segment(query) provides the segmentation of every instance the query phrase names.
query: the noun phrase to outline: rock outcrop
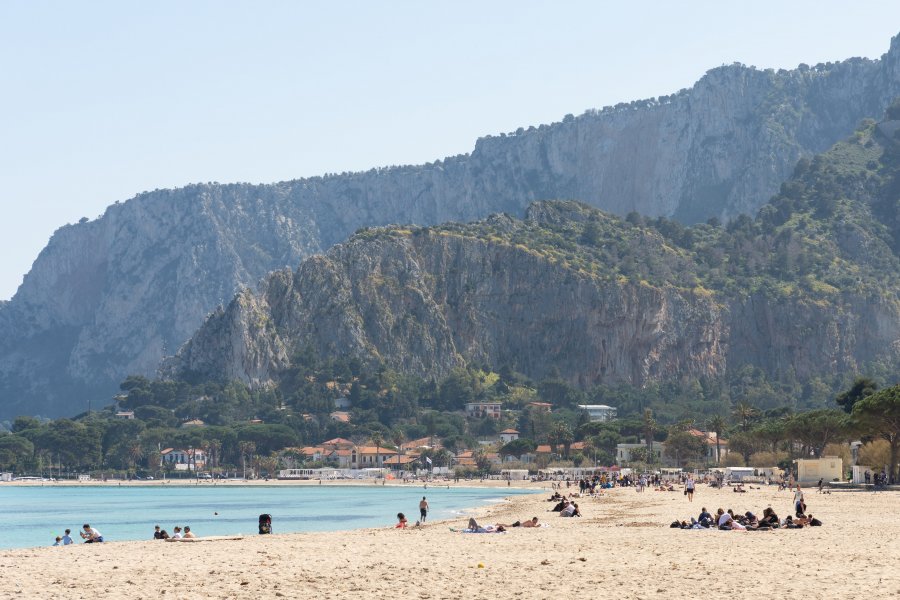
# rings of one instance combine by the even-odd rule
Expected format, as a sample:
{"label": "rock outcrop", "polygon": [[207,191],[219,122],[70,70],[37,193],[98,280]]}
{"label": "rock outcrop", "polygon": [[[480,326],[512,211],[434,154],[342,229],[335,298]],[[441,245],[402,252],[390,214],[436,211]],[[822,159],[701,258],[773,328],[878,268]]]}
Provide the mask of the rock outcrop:
{"label": "rock outcrop", "polygon": [[789,71],[759,70],[738,65],[713,69],[690,89],[653,100],[623,104],[510,134],[479,139],[472,153],[416,167],[401,167],[264,185],[198,185],[143,194],[110,208],[98,219],[64,227],[56,232],[11,301],[0,305],[0,418],[21,414],[65,415],[77,413],[90,401],[106,404],[126,373],[153,374],[159,359],[175,351],[215,307],[227,301],[241,285],[253,285],[270,270],[296,266],[304,258],[327,249],[362,227],[399,223],[429,224],[479,219],[498,211],[520,216],[531,200],[573,198],[620,215],[633,211],[694,222],[754,211],[778,189],[798,158],[820,151],[851,131],[862,117],[879,117],[891,99],[900,94],[900,39],[894,38],[889,52],[879,60],[857,59]]}
{"label": "rock outcrop", "polygon": [[[465,364],[507,365],[537,380],[555,372],[578,387],[619,383],[638,385],[672,379],[723,376],[726,369],[751,364],[776,377],[789,374],[803,380],[835,370],[852,371],[877,359],[896,361],[900,327],[900,304],[893,300],[849,293],[824,299],[808,295],[773,296],[764,292],[713,292],[591,273],[576,261],[566,262],[534,245],[514,243],[517,228],[531,232],[544,223],[499,218],[480,229],[387,229],[357,236],[322,255],[308,259],[296,270],[282,270],[268,277],[256,295],[244,290],[231,304],[214,315],[166,366],[166,375],[180,378],[242,381],[256,388],[276,383],[295,351],[311,348],[323,356],[353,356],[373,365],[383,364],[403,372],[439,379]],[[539,203],[528,214],[558,225],[566,216]],[[640,241],[652,254],[668,252],[664,239],[648,231]]]}

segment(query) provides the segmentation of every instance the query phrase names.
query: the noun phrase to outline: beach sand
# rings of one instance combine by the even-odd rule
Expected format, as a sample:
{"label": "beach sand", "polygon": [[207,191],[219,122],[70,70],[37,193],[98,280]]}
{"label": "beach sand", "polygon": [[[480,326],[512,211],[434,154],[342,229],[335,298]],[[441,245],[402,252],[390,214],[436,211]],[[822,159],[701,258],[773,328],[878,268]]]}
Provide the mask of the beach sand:
{"label": "beach sand", "polygon": [[824,522],[824,527],[758,532],[684,531],[669,528],[669,522],[697,515],[702,506],[757,513],[770,504],[782,518],[790,512],[791,494],[771,486],[741,494],[700,486],[692,504],[679,492],[637,492],[630,488],[611,490],[603,498],[578,500],[584,518],[563,519],[549,512],[549,484],[533,484],[539,495],[515,497],[510,502],[474,511],[480,523],[511,522],[537,516],[550,527],[535,529],[515,528],[504,534],[459,534],[448,528],[465,526],[465,519],[403,530],[392,529],[393,515],[385,515],[385,528],[342,532],[249,536],[239,540],[211,540],[200,543],[126,542],[0,551],[0,598],[192,599],[197,598],[413,598],[421,600],[445,598],[477,598],[494,599],[602,597],[623,598],[894,598],[900,596],[900,493],[842,491],[821,495],[806,489],[809,511]]}

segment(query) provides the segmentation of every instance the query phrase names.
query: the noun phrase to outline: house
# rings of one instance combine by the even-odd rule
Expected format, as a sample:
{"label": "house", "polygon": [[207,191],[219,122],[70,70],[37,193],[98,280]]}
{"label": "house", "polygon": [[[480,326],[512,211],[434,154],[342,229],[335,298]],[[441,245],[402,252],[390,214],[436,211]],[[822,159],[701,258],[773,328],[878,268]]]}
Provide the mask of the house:
{"label": "house", "polygon": [[[687,432],[696,437],[702,439],[706,445],[706,451],[705,456],[706,462],[711,463],[717,462],[716,451],[717,445],[715,432],[705,432],[695,429],[691,429]],[[720,452],[719,460],[724,459],[729,452],[727,439],[722,438],[718,440],[719,454]]]}
{"label": "house", "polygon": [[529,402],[527,405],[529,408],[537,412],[544,412],[548,413],[552,412],[552,404],[543,402]]}
{"label": "house", "polygon": [[357,449],[357,464],[354,468],[379,468],[384,467],[385,460],[392,456],[397,456],[397,451],[381,446],[362,446]]}
{"label": "house", "polygon": [[336,463],[339,468],[343,468],[350,469],[357,460],[357,454],[355,449],[338,449],[330,451],[327,455],[327,459]]}
{"label": "house", "polygon": [[205,422],[199,419],[194,419],[185,422],[181,424],[181,427],[187,428],[190,427],[205,427]]}
{"label": "house", "polygon": [[168,448],[160,452],[160,467],[168,466],[173,468],[177,471],[195,471],[200,470],[205,467],[207,460],[206,453],[199,448],[181,449]]}
{"label": "house", "polygon": [[796,479],[798,483],[816,483],[820,478],[827,482],[843,479],[843,465],[841,457],[833,456],[826,456],[816,459],[797,459]]}
{"label": "house", "polygon": [[[616,445],[616,463],[620,465],[625,465],[633,461],[633,451],[640,448],[647,448],[646,442],[642,440],[640,443],[620,443]],[[661,463],[665,447],[664,442],[654,442],[653,447],[653,453],[655,456],[655,462]]]}
{"label": "house", "polygon": [[505,444],[510,442],[519,438],[520,433],[512,428],[501,431],[499,435],[501,442]]}
{"label": "house", "polygon": [[427,437],[414,440],[411,440],[405,443],[401,444],[401,449],[406,451],[413,450],[436,448],[440,448],[441,445],[438,439],[431,437]]}
{"label": "house", "polygon": [[501,411],[502,403],[498,402],[471,402],[466,404],[466,417],[475,418],[487,417],[495,419],[499,419],[501,415]]}
{"label": "house", "polygon": [[577,405],[578,408],[588,413],[589,418],[591,422],[605,422],[615,419],[617,415],[617,409],[613,407],[605,405]]}
{"label": "house", "polygon": [[405,470],[407,471],[412,470],[411,465],[419,462],[419,457],[411,455],[394,455],[387,458],[383,461],[383,465],[394,470]]}
{"label": "house", "polygon": [[355,449],[356,445],[351,441],[344,438],[333,438],[333,439],[323,442],[319,445],[324,448],[329,449]]}
{"label": "house", "polygon": [[550,445],[545,444],[543,445],[538,445],[534,452],[536,458],[544,458],[551,459],[555,453],[554,452]]}
{"label": "house", "polygon": [[120,411],[115,413],[115,418],[130,420],[135,419],[135,415],[133,411]]}
{"label": "house", "polygon": [[350,423],[350,413],[345,411],[335,411],[329,414],[332,420],[344,423]]}

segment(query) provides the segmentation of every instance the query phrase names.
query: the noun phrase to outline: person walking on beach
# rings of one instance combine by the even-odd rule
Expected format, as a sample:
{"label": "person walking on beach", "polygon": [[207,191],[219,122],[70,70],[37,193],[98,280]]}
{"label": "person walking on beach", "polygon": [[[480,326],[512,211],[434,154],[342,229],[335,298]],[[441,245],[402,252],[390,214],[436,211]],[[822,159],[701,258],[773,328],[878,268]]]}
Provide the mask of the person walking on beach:
{"label": "person walking on beach", "polygon": [[426,519],[429,506],[425,496],[423,496],[419,504],[420,516],[420,520],[423,524]]}
{"label": "person walking on beach", "polygon": [[692,475],[688,477],[688,478],[685,484],[685,494],[688,498],[690,502],[692,502],[695,488],[695,482]]}

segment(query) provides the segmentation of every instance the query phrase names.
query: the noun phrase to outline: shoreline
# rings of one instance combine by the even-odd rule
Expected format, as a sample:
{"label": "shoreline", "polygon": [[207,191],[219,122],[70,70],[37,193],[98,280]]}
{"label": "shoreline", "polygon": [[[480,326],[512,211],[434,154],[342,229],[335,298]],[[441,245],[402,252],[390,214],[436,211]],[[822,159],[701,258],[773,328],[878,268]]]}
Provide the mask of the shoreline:
{"label": "shoreline", "polygon": [[679,492],[637,492],[632,488],[617,488],[596,499],[578,499],[584,518],[564,519],[549,513],[548,488],[472,511],[480,523],[510,523],[536,516],[550,526],[532,529],[514,528],[503,534],[462,534],[450,532],[449,526],[464,526],[467,516],[400,530],[390,527],[328,532],[251,535],[239,540],[209,540],[201,545],[139,541],[91,545],[78,544],[65,548],[41,547],[0,551],[0,596],[23,598],[101,598],[113,600],[141,597],[192,598],[365,598],[384,599],[495,598],[503,600],[579,595],[596,588],[620,598],[715,598],[834,597],[866,599],[896,597],[900,590],[896,562],[900,555],[900,492],[807,494],[810,511],[825,523],[823,527],[763,532],[686,531],[668,528],[672,520],[696,516],[701,507],[759,511],[770,504],[781,517],[789,513],[791,494],[774,486],[754,488],[743,494],[700,486],[692,504]]}

